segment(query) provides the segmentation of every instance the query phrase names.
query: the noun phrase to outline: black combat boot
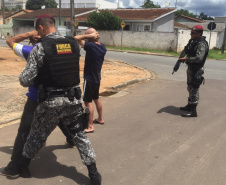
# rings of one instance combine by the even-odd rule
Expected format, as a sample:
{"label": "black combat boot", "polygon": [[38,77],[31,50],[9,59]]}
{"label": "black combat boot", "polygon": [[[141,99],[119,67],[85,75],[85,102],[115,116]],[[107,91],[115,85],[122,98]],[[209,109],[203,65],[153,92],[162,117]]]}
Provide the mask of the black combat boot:
{"label": "black combat boot", "polygon": [[180,110],[185,111],[189,111],[190,109],[190,104],[185,105],[187,106],[181,107],[180,106]]}
{"label": "black combat boot", "polygon": [[188,104],[186,106],[178,108],[181,110],[184,111],[190,111],[190,103],[189,105],[190,98],[188,98]]}
{"label": "black combat boot", "polygon": [[89,176],[91,181],[91,185],[101,185],[102,178],[100,174],[97,170],[96,165],[95,163],[92,164],[87,166],[89,172]]}
{"label": "black combat boot", "polygon": [[19,170],[17,166],[17,164],[12,161],[10,161],[8,165],[5,167],[1,167],[0,170],[0,174],[8,177],[15,178],[19,177]]}
{"label": "black combat boot", "polygon": [[22,156],[19,164],[18,165],[19,173],[20,177],[25,178],[30,178],[31,176],[30,171],[28,167],[30,163],[31,159],[27,158],[23,156]]}
{"label": "black combat boot", "polygon": [[197,117],[197,111],[196,110],[197,104],[190,104],[190,110],[185,113],[182,114],[182,117]]}

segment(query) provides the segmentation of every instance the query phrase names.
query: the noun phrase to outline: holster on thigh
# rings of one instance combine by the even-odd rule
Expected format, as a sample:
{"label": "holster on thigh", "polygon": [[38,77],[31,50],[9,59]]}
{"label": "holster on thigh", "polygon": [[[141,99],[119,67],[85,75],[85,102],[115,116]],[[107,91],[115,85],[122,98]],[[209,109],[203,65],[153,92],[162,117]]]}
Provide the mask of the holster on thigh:
{"label": "holster on thigh", "polygon": [[72,134],[76,134],[77,133],[84,130],[84,129],[88,128],[89,116],[90,112],[88,107],[85,107],[82,114],[78,117],[78,119],[72,122],[68,125],[68,128]]}

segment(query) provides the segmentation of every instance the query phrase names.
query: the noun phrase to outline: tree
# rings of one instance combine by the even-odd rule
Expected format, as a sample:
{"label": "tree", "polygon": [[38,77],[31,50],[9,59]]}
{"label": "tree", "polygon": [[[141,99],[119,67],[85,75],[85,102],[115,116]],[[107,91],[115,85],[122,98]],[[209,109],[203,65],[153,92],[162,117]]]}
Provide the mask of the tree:
{"label": "tree", "polygon": [[197,16],[187,10],[181,9],[179,11],[178,9],[175,13],[175,15],[176,17],[182,15],[188,16],[193,18],[197,18],[195,17]]}
{"label": "tree", "polygon": [[145,8],[161,8],[161,6],[160,5],[156,5],[152,2],[154,1],[149,0],[145,0],[143,5],[140,7]]}
{"label": "tree", "polygon": [[56,8],[57,6],[57,2],[56,4],[55,0],[28,0],[26,4],[26,9],[35,10],[41,9],[42,6],[45,6],[47,8]]}
{"label": "tree", "polygon": [[198,18],[202,20],[214,20],[214,18],[210,16],[204,14],[204,12],[200,13],[200,14]]}
{"label": "tree", "polygon": [[18,11],[22,10],[22,6],[20,5],[18,5],[14,8],[12,8],[12,11]]}
{"label": "tree", "polygon": [[93,12],[88,15],[87,22],[88,26],[92,27],[98,30],[119,30],[121,28],[121,24],[122,20],[121,21],[120,17],[116,16],[111,12],[110,12],[107,10],[102,10],[99,12]]}
{"label": "tree", "polygon": [[33,10],[37,10],[42,8],[40,7],[44,5],[44,1],[46,0],[27,0],[26,5],[26,9]]}
{"label": "tree", "polygon": [[57,4],[58,5],[55,1],[56,0],[45,0],[44,4],[46,8],[57,8]]}

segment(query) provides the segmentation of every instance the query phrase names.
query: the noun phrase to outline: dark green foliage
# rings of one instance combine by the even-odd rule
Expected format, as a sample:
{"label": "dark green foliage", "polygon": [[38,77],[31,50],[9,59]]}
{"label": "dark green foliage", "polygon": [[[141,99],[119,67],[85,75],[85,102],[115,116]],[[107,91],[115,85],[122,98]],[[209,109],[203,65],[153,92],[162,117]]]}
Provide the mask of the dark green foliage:
{"label": "dark green foliage", "polygon": [[47,8],[57,8],[57,2],[56,4],[55,0],[45,0],[44,4],[46,7]]}
{"label": "dark green foliage", "polygon": [[22,10],[22,6],[20,5],[18,5],[14,8],[12,8],[12,11],[18,11]]}
{"label": "dark green foliage", "polygon": [[40,7],[44,5],[44,0],[28,0],[26,3],[26,9],[33,10],[37,10],[42,8]]}
{"label": "dark green foliage", "polygon": [[41,7],[45,5],[46,8],[56,8],[57,6],[57,2],[56,4],[55,0],[28,0],[26,4],[26,9],[35,10],[41,9]]}
{"label": "dark green foliage", "polygon": [[175,15],[176,17],[182,15],[188,16],[193,18],[197,18],[195,17],[197,16],[187,10],[181,9],[179,11],[178,9],[175,13]]}
{"label": "dark green foliage", "polygon": [[92,27],[98,30],[119,30],[121,28],[121,24],[122,20],[118,16],[114,16],[114,14],[113,13],[108,11],[109,10],[102,10],[99,12],[93,12],[88,15],[87,22],[86,22],[89,27]]}
{"label": "dark green foliage", "polygon": [[206,15],[202,12],[199,16],[198,18],[202,20],[214,20],[214,18],[210,16]]}
{"label": "dark green foliage", "polygon": [[156,5],[152,2],[154,1],[149,0],[145,0],[143,5],[140,7],[145,8],[161,8],[161,6],[160,5]]}
{"label": "dark green foliage", "polygon": [[202,20],[214,20],[214,18],[210,16],[205,15],[203,12],[198,16],[195,15],[187,10],[182,9],[178,10],[175,12],[175,14],[176,18],[177,16],[182,15],[188,16],[194,18],[196,18]]}

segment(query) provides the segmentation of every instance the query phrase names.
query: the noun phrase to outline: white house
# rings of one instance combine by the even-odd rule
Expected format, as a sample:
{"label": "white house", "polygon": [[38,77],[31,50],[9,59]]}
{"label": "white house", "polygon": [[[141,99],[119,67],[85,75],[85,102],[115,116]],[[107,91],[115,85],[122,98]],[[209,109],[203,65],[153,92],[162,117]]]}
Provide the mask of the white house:
{"label": "white house", "polygon": [[5,7],[7,7],[8,9],[17,8],[15,7],[20,6],[23,8],[21,9],[26,9],[25,5],[26,7],[26,1],[28,0],[7,0],[9,1],[5,1]]}
{"label": "white house", "polygon": [[[113,3],[103,0],[74,0],[74,7],[77,8],[91,8],[108,9],[115,9],[117,8],[117,4]],[[64,8],[70,8],[70,0],[61,0],[61,7]],[[59,0],[55,0],[57,4],[59,4]]]}

